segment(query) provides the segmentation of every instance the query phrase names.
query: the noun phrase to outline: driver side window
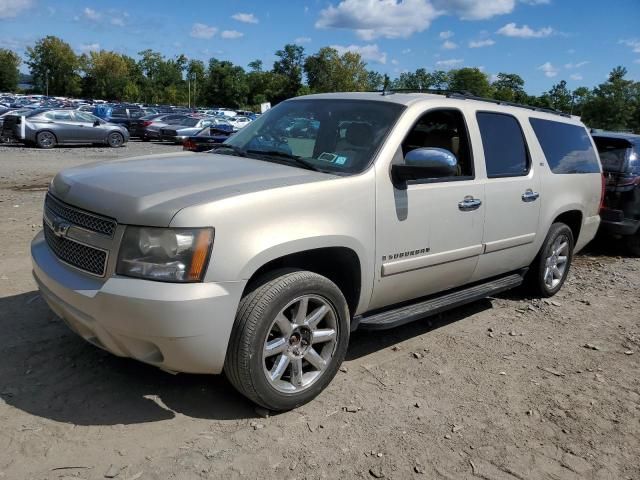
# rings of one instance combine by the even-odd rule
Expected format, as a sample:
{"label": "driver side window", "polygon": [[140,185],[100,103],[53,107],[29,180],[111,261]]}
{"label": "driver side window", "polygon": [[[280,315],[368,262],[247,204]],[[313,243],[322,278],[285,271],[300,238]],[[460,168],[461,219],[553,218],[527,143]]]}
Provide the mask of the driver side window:
{"label": "driver side window", "polygon": [[402,144],[403,157],[412,150],[419,148],[439,148],[447,150],[456,157],[458,164],[458,170],[454,178],[463,179],[469,179],[474,178],[474,171],[468,133],[462,112],[452,109],[440,109],[430,111],[422,115],[405,138]]}

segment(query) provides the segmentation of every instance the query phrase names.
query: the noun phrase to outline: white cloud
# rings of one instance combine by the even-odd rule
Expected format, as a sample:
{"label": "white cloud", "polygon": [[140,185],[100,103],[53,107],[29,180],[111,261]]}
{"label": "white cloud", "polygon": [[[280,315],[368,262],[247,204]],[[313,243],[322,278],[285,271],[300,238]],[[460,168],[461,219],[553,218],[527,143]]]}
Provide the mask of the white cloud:
{"label": "white cloud", "polygon": [[455,35],[453,31],[444,31],[439,33],[439,38],[445,40],[446,40],[454,36]]}
{"label": "white cloud", "polygon": [[401,51],[401,53],[406,55],[407,54],[411,53],[412,50],[410,48],[406,48]]}
{"label": "white cloud", "polygon": [[233,15],[230,17],[240,22],[254,24],[260,23],[257,17],[252,13],[237,13]]}
{"label": "white cloud", "polygon": [[640,58],[636,59],[633,61],[633,63],[638,64],[640,64]]}
{"label": "white cloud", "polygon": [[213,37],[217,33],[218,29],[215,27],[200,23],[195,23],[192,27],[190,34],[191,37],[201,39],[209,39]]}
{"label": "white cloud", "polygon": [[309,43],[313,40],[309,37],[297,37],[294,41],[295,44],[300,44]]}
{"label": "white cloud", "polygon": [[495,33],[510,37],[523,38],[543,38],[552,35],[554,32],[553,28],[549,27],[544,27],[537,30],[534,30],[527,25],[523,25],[522,27],[518,27],[514,22],[506,24]]}
{"label": "white cloud", "polygon": [[436,62],[436,66],[441,67],[448,68],[452,68],[457,65],[462,64],[464,60],[462,59],[449,59],[447,60],[440,60]]}
{"label": "white cloud", "polygon": [[348,51],[360,54],[363,60],[370,61],[381,64],[386,64],[387,60],[387,56],[386,52],[381,52],[377,44],[369,44],[367,45],[351,45],[347,46],[337,45],[331,45],[331,48],[334,48],[341,55]]}
{"label": "white cloud", "polygon": [[225,30],[221,32],[221,37],[224,39],[236,39],[240,38],[244,36],[244,33],[234,30]]}
{"label": "white cloud", "polygon": [[550,4],[550,1],[552,0],[518,0],[521,2],[530,5],[543,5]]}
{"label": "white cloud", "polygon": [[439,13],[428,0],[405,0],[401,2],[394,0],[343,0],[336,6],[330,5],[325,9],[321,10],[320,15],[315,24],[316,28],[333,28],[354,30],[359,37],[365,40],[371,40],[378,37],[391,38],[407,38],[415,33],[423,31],[428,28],[433,20],[441,14]]}
{"label": "white cloud", "polygon": [[34,4],[34,0],[0,0],[0,19],[9,18],[13,18],[17,16],[26,10],[30,9]]}
{"label": "white cloud", "polygon": [[90,43],[88,44],[82,44],[79,46],[79,50],[83,53],[88,53],[92,51],[99,51],[100,49],[100,44],[98,43]]}
{"label": "white cloud", "polygon": [[123,18],[115,17],[110,20],[110,22],[111,24],[117,26],[124,27],[125,23]]}
{"label": "white cloud", "polygon": [[580,61],[582,62],[574,63],[568,63],[563,66],[567,69],[577,69],[582,67],[590,63],[589,61]]}
{"label": "white cloud", "polygon": [[570,79],[577,81],[583,80],[583,76],[580,74],[575,73],[577,74],[572,74],[570,75]]}
{"label": "white cloud", "polygon": [[543,71],[546,77],[551,78],[555,77],[558,73],[558,69],[551,64],[550,62],[547,62],[542,65],[541,65],[536,69]]}
{"label": "white cloud", "polygon": [[442,44],[442,48],[446,50],[452,50],[458,48],[458,46],[456,43],[449,40],[447,40]]}
{"label": "white cloud", "polygon": [[569,54],[575,54],[576,52],[576,50],[574,49],[568,49],[567,52]]}
{"label": "white cloud", "polygon": [[495,44],[496,43],[494,40],[490,39],[485,39],[487,40],[470,41],[468,45],[470,49],[471,48],[481,48],[491,46]]}
{"label": "white cloud", "polygon": [[511,13],[514,9],[516,4],[516,0],[433,0],[433,4],[438,10],[455,15],[464,20],[479,20],[488,19],[495,16]]}
{"label": "white cloud", "polygon": [[400,62],[396,59],[392,59],[391,62],[391,64],[396,65],[400,64],[398,63]]}
{"label": "white cloud", "polygon": [[631,48],[634,53],[640,53],[640,40],[636,39],[624,39],[626,40],[621,40],[617,43],[625,45]]}
{"label": "white cloud", "polygon": [[102,14],[95,10],[88,7],[86,7],[83,11],[83,17],[86,19],[93,21],[98,21],[102,18]]}

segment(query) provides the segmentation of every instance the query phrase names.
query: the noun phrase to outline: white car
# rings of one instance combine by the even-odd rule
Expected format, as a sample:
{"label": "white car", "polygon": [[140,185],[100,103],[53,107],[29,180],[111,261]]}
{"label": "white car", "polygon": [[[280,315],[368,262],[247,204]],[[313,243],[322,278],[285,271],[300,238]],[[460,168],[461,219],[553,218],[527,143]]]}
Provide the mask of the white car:
{"label": "white car", "polygon": [[[385,330],[527,283],[531,294],[546,297],[556,294],[566,280],[573,255],[590,241],[598,230],[603,181],[599,159],[590,135],[578,118],[525,106],[505,105],[460,94],[388,93],[321,94],[294,98],[281,103],[207,153],[178,153],[88,164],[62,171],[51,182],[44,209],[44,228],[31,243],[34,275],[43,298],[71,329],[93,344],[120,356],[131,357],[172,372],[224,373],[239,391],[259,405],[275,410],[293,409],[313,399],[331,382],[345,356],[352,330]],[[289,126],[303,120],[314,127],[301,132]]]}
{"label": "white car", "polygon": [[239,130],[240,129],[246,126],[251,123],[252,120],[250,118],[243,116],[237,116],[235,117],[231,117],[227,119],[227,122],[231,124],[234,128]]}

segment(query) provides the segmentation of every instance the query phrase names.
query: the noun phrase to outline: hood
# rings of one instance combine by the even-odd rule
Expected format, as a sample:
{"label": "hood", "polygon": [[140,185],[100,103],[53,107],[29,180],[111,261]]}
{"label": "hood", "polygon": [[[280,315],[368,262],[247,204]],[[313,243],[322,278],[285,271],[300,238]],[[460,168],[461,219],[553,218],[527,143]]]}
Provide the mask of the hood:
{"label": "hood", "polygon": [[233,156],[206,153],[200,154],[185,152],[135,158],[97,163],[65,170],[56,175],[50,187],[50,192],[62,201],[86,210],[114,218],[120,223],[153,226],[168,226],[175,214],[183,208],[258,191],[337,178],[331,175],[265,161]]}

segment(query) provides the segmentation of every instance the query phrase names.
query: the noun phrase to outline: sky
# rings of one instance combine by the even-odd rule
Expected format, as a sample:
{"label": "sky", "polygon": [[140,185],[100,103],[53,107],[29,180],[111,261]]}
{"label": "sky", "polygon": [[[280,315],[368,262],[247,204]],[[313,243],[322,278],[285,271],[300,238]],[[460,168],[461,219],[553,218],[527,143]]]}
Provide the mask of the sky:
{"label": "sky", "polygon": [[324,46],[332,46],[341,51],[352,50],[360,53],[370,68],[394,77],[405,71],[479,67],[492,78],[499,72],[517,73],[525,79],[525,90],[538,95],[561,80],[566,80],[570,88],[595,86],[604,81],[613,67],[623,64],[628,70],[630,79],[640,81],[640,0],[414,0],[190,0],[186,2],[159,0],[112,0],[108,2],[88,0],[0,0],[0,48],[10,48],[22,55],[26,47],[45,35],[56,35],[65,40],[79,53],[102,49],[113,50],[136,57],[139,51],[150,48],[171,57],[180,53],[206,61],[211,57],[231,61],[244,67],[253,60],[260,59],[268,69],[275,59],[274,52],[289,42],[301,44],[309,55]]}

